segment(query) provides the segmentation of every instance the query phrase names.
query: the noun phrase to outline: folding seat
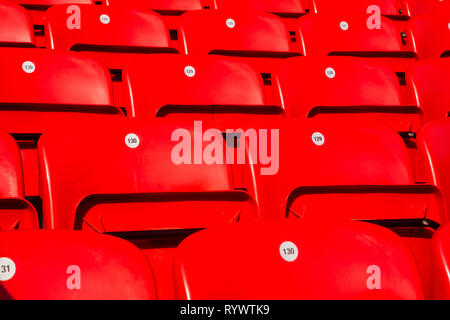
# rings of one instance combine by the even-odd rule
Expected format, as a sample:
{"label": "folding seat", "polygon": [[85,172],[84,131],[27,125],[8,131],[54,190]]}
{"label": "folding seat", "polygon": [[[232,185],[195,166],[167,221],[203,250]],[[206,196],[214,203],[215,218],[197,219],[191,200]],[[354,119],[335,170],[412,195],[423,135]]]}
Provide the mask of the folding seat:
{"label": "folding seat", "polygon": [[246,223],[200,231],[184,240],[176,250],[175,274],[177,298],[193,300],[220,299],[227,300],[318,299],[424,299],[417,268],[409,250],[397,235],[382,227],[360,222],[345,222],[330,224],[323,221],[298,221],[279,220],[254,223]]}
{"label": "folding seat", "polygon": [[411,17],[413,17],[425,14],[433,14],[446,13],[450,13],[450,6],[447,1],[437,0],[430,1],[428,0],[405,0]]}
{"label": "folding seat", "polygon": [[31,20],[25,9],[20,6],[9,1],[0,1],[0,47],[35,47],[33,28]]}
{"label": "folding seat", "polygon": [[450,260],[450,250],[449,246],[450,242],[450,225],[447,225],[440,228],[434,236],[433,239],[433,248],[432,252],[433,266],[433,291],[432,298],[440,300],[446,300],[450,299],[450,273],[448,268]]}
{"label": "folding seat", "polygon": [[355,122],[377,121],[382,122],[400,133],[406,138],[420,129],[423,116],[421,109],[417,107],[416,103],[409,105],[405,103],[405,92],[394,72],[387,67],[371,61],[360,58],[346,57],[299,57],[289,59],[276,71],[273,78],[281,93],[286,114],[288,117],[313,118],[330,118],[336,121],[343,119],[351,119]]}
{"label": "folding seat", "polygon": [[447,211],[449,213],[450,200],[449,167],[450,169],[449,160],[450,149],[448,146],[448,138],[450,138],[450,119],[443,119],[430,122],[423,127],[418,136],[419,163],[421,164],[419,167],[419,176],[421,177],[421,181],[436,185],[442,192],[446,203]]}
{"label": "folding seat", "polygon": [[450,61],[447,59],[428,59],[414,63],[407,71],[406,76],[406,82],[408,90],[408,103],[418,105],[423,111],[424,117],[424,121],[428,122],[433,120],[447,118],[450,111],[450,87],[447,80],[447,75],[450,70]]}
{"label": "folding seat", "polygon": [[402,31],[394,22],[382,15],[378,30],[375,24],[373,28],[371,23],[369,27],[366,15],[350,13],[336,15],[329,13],[302,16],[298,21],[298,27],[300,36],[298,41],[302,44],[303,54],[307,56],[355,56],[373,59],[385,64],[400,75],[402,75],[410,64],[415,60],[416,56],[411,42],[404,38]]}
{"label": "folding seat", "polygon": [[379,13],[384,16],[396,20],[401,20],[408,19],[408,11],[405,2],[402,0],[378,0],[374,1],[366,0],[345,0],[341,1],[325,0],[314,0],[317,13],[332,13],[337,14],[344,13],[349,13],[358,14],[367,18],[377,10],[374,6],[379,8]]}
{"label": "folding seat", "polygon": [[408,37],[410,37],[415,46],[415,50],[419,59],[433,58],[446,57],[450,57],[450,32],[449,28],[450,22],[450,14],[435,14],[431,15],[424,15],[413,18],[408,23]]}
{"label": "folding seat", "polygon": [[[12,0],[8,2],[14,2],[20,5],[26,9],[30,14],[32,18],[34,25],[42,27],[43,25],[43,20],[45,15],[45,11],[51,7],[55,5],[68,4],[76,5],[83,4],[96,4],[101,3],[105,0],[93,1],[95,0]],[[43,32],[43,28],[39,28],[37,31]]]}
{"label": "folding seat", "polygon": [[[172,289],[170,261],[174,246],[187,235],[199,229],[216,225],[258,219],[258,213],[253,195],[254,187],[248,166],[235,167],[227,164],[208,164],[208,137],[202,136],[203,131],[211,133],[206,121],[194,124],[190,121],[157,121],[130,119],[118,119],[95,123],[87,130],[71,129],[61,135],[56,132],[44,134],[39,143],[39,158],[44,217],[44,227],[54,229],[74,229],[114,234],[137,242],[155,262],[154,266],[160,294],[167,297]],[[214,139],[224,139],[216,129]]]}
{"label": "folding seat", "polygon": [[217,9],[216,0],[169,0],[171,1],[163,0],[106,0],[106,5],[125,5],[142,9],[149,10],[153,10],[157,12],[162,15],[179,15],[187,11],[206,9]]}
{"label": "folding seat", "polygon": [[186,54],[208,54],[234,56],[251,63],[264,65],[275,64],[283,58],[295,56],[300,54],[294,28],[290,29],[280,18],[272,14],[234,11],[214,11],[199,10],[184,13],[180,18],[181,27]]}
{"label": "folding seat", "polygon": [[220,9],[224,9],[230,11],[248,11],[272,13],[284,18],[297,18],[303,15],[314,11],[314,4],[313,0],[289,0],[285,1],[267,0],[245,0],[241,1],[233,0],[218,0],[218,5]]}
{"label": "folding seat", "polygon": [[0,232],[0,264],[7,272],[1,275],[0,292],[0,299],[39,300],[147,300],[156,298],[154,279],[151,267],[144,254],[132,244],[121,239],[106,235],[73,231],[56,231],[41,230],[35,231]]}
{"label": "folding seat", "polygon": [[[234,125],[254,123],[261,117],[284,117],[284,112],[278,88],[272,84],[271,74],[254,68],[244,62],[234,61],[227,57],[218,56],[184,55],[155,55],[135,60],[128,65],[125,77],[131,99],[129,103],[132,107],[130,114],[138,118],[143,117],[173,117],[177,119],[186,118],[197,120],[203,119],[214,122],[217,126],[229,123]],[[151,66],[151,75],[147,69],[141,66]]]}
{"label": "folding seat", "polygon": [[2,132],[0,135],[0,231],[23,229],[33,229],[39,227],[37,214],[33,206],[24,198],[24,185],[20,152],[17,144],[11,136]]}
{"label": "folding seat", "polygon": [[26,9],[31,18],[32,24],[32,31],[34,28],[35,40],[37,47],[46,47],[45,35],[47,33],[44,26],[44,18],[47,10],[52,6],[60,4],[69,4],[73,5],[84,4],[100,4],[105,0],[96,0],[98,1],[90,0],[13,0],[10,2],[14,2],[20,5]]}
{"label": "folding seat", "polygon": [[[24,164],[26,191],[27,196],[38,196],[37,172],[32,168],[37,168],[36,161],[36,143],[42,133],[52,127],[60,127],[62,131],[68,123],[77,124],[81,127],[86,119],[101,119],[105,117],[123,117],[123,111],[113,105],[111,83],[107,70],[94,60],[72,54],[41,49],[3,48],[0,53],[0,130],[13,134],[20,144]],[[27,176],[27,171],[33,176]]]}
{"label": "folding seat", "polygon": [[[388,227],[398,233],[410,247],[418,261],[424,284],[424,290],[428,294],[431,274],[429,262],[430,239],[438,227],[447,223],[448,219],[441,193],[433,184],[416,184],[405,144],[397,133],[384,125],[373,122],[360,124],[347,120],[335,121],[331,119],[312,119],[299,126],[296,122],[283,124],[267,123],[266,130],[278,130],[279,140],[266,139],[270,144],[267,148],[272,156],[270,166],[257,163],[254,167],[260,213],[263,218],[272,218],[287,217],[293,219],[317,218],[321,221],[350,220],[362,220]],[[263,174],[260,168],[273,168]]]}
{"label": "folding seat", "polygon": [[[116,105],[125,107],[122,102],[127,94],[122,87],[122,72],[128,62],[134,60],[140,55],[156,53],[177,53],[178,37],[178,30],[169,30],[161,16],[153,12],[122,6],[102,6],[78,5],[79,11],[71,11],[70,5],[62,5],[53,7],[46,12],[46,27],[48,31],[49,48],[74,51],[82,53],[86,56],[94,58],[104,64],[110,71],[113,81],[114,97]],[[77,22],[76,18],[78,14],[81,19]],[[70,28],[66,26],[73,23]]]}

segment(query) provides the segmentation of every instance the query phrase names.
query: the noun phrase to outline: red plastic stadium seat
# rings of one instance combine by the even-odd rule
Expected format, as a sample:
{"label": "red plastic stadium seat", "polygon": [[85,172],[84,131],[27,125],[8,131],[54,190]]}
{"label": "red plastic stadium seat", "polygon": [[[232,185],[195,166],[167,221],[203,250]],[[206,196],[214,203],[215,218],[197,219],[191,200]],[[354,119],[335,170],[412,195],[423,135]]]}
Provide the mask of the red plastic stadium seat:
{"label": "red plastic stadium seat", "polygon": [[46,12],[51,6],[65,4],[77,5],[82,4],[87,4],[92,5],[99,2],[103,2],[106,0],[12,0],[10,1],[19,4],[27,10],[30,15],[35,28],[36,41],[37,41],[39,46],[45,46],[45,38],[44,19]]}
{"label": "red plastic stadium seat", "polygon": [[369,29],[367,25],[367,17],[363,14],[351,14],[353,13],[334,15],[336,14],[326,14],[306,15],[298,20],[298,25],[300,36],[299,40],[303,49],[303,54],[307,56],[324,56],[328,55],[337,56],[356,56],[379,60],[396,72],[405,72],[407,66],[413,62],[416,57],[412,45],[408,42],[404,41],[401,34],[401,30],[394,22],[387,18],[382,16],[380,24],[380,29]]}
{"label": "red plastic stadium seat", "polygon": [[394,72],[385,66],[373,63],[369,60],[351,57],[326,57],[322,58],[304,57],[288,59],[281,68],[275,72],[274,81],[279,84],[284,106],[289,117],[312,118],[330,118],[338,121],[343,118],[350,119],[358,123],[370,121],[376,121],[385,123],[399,132],[417,132],[421,126],[422,118],[422,112],[415,104],[406,106],[399,81]]}
{"label": "red plastic stadium seat", "polygon": [[109,69],[112,76],[114,99],[115,105],[127,108],[124,102],[127,98],[127,94],[122,85],[122,73],[127,63],[142,55],[158,53],[177,53],[178,40],[172,40],[180,36],[176,29],[170,30],[159,14],[146,10],[141,10],[124,6],[101,6],[79,5],[81,21],[78,29],[68,29],[67,20],[72,14],[66,12],[70,9],[70,5],[53,6],[46,14],[46,24],[48,31],[49,46],[53,49],[58,49],[76,51],[101,62]]}
{"label": "red plastic stadium seat", "polygon": [[90,0],[10,0],[10,2],[14,2],[19,4],[27,8],[27,7],[34,8],[39,8],[43,7],[47,8],[55,5],[68,4],[93,4],[98,1]]}
{"label": "red plastic stadium seat", "polygon": [[283,1],[273,0],[218,0],[218,5],[220,9],[224,9],[233,12],[246,11],[263,12],[272,13],[281,17],[296,18],[309,12],[313,11],[314,7],[313,0],[287,0]]}
{"label": "red plastic stadium seat", "polygon": [[123,111],[113,105],[110,79],[106,69],[95,61],[69,53],[56,52],[41,49],[3,48],[0,53],[0,130],[13,134],[20,143],[24,164],[26,195],[38,195],[36,155],[36,143],[40,134],[52,127],[61,127],[62,131],[65,125],[71,124],[82,126],[86,119],[98,120],[107,117],[118,117],[123,116]]}
{"label": "red plastic stadium seat", "polygon": [[449,268],[450,260],[450,225],[447,225],[440,228],[433,238],[432,262],[433,268],[433,293],[431,298],[441,300],[445,299],[446,300],[450,299],[450,272]]}
{"label": "red plastic stadium seat", "polygon": [[[242,178],[244,168],[224,164],[209,165],[200,159],[200,164],[175,164],[171,153],[180,154],[175,147],[180,144],[180,137],[193,148],[188,156],[193,161],[197,161],[198,153],[202,156],[202,131],[191,122],[176,121],[167,123],[163,120],[153,123],[147,120],[139,122],[134,118],[93,124],[88,130],[66,130],[63,136],[56,132],[42,137],[39,146],[40,174],[44,216],[44,227],[60,229],[76,229],[115,234],[134,241],[151,257],[158,285],[158,296],[165,298],[173,298],[173,290],[171,262],[174,248],[180,240],[196,230],[216,225],[258,219],[258,213],[252,195],[254,191],[252,180]],[[184,135],[188,135],[194,140],[185,140]],[[208,129],[204,121],[204,130]]]}
{"label": "red plastic stadium seat", "polygon": [[419,175],[423,181],[433,184],[441,190],[446,201],[447,210],[449,213],[450,199],[450,148],[448,144],[450,137],[450,119],[443,119],[430,122],[423,127],[418,137],[419,162],[421,165],[419,168],[420,172]]}
{"label": "red plastic stadium seat", "polygon": [[411,17],[420,16],[418,15],[427,14],[450,13],[450,5],[448,1],[442,0],[405,0]]}
{"label": "red plastic stadium seat", "polygon": [[416,51],[419,59],[431,58],[450,57],[450,14],[442,14],[436,15],[425,15],[413,18],[408,23],[409,36],[416,47]]}
{"label": "red plastic stadium seat", "polygon": [[73,54],[37,49],[5,49],[0,49],[0,115],[0,128],[10,133],[41,133],[47,128],[56,122],[65,121],[74,121],[88,117],[103,117],[107,115],[122,115],[122,111],[113,105],[111,93],[111,85],[107,71],[99,64],[91,59],[87,59]]}
{"label": "red plastic stadium seat", "polygon": [[31,19],[25,9],[19,5],[6,1],[0,1],[0,47],[34,47],[34,34]]}
{"label": "red plastic stadium seat", "polygon": [[212,54],[232,56],[260,58],[284,58],[300,54],[295,39],[291,38],[290,31],[280,18],[272,14],[231,11],[207,11],[203,10],[188,12],[182,15],[180,20],[186,48],[186,54]]}
{"label": "red plastic stadium seat", "polygon": [[[256,181],[260,210],[262,217],[286,217],[294,219],[316,218],[321,221],[356,220],[369,221],[390,228],[399,234],[412,251],[416,259],[423,283],[424,291],[429,296],[432,271],[429,261],[430,241],[435,229],[449,222],[441,194],[435,186],[430,184],[414,184],[414,177],[405,144],[396,132],[380,124],[370,123],[359,124],[351,121],[327,121],[311,120],[300,126],[295,122],[288,128],[279,127],[279,160],[272,156],[271,167],[280,168],[274,175],[262,175],[256,166]],[[277,128],[276,124],[272,124],[267,128]],[[276,150],[272,143],[268,150]]]}
{"label": "red plastic stadium seat", "polygon": [[8,268],[7,280],[0,282],[0,299],[39,300],[89,300],[93,299],[100,300],[120,299],[147,300],[156,298],[154,280],[151,267],[144,254],[137,248],[128,242],[111,236],[71,231],[41,231],[0,232],[0,250],[1,254],[0,263]]}
{"label": "red plastic stadium seat", "polygon": [[150,0],[106,0],[107,5],[125,5],[142,9],[153,10],[163,15],[179,15],[187,11],[206,9],[217,9],[217,5],[215,0]]}
{"label": "red plastic stadium seat", "polygon": [[5,133],[0,133],[0,231],[22,229],[33,229],[39,227],[37,214],[34,208],[29,202],[24,199],[24,184],[22,170],[22,166],[20,154],[17,144],[11,136]]}
{"label": "red plastic stadium seat", "polygon": [[426,59],[428,60],[419,61],[413,64],[408,70],[406,74],[406,82],[409,89],[409,103],[417,105],[423,110],[425,123],[433,120],[447,118],[450,111],[450,86],[447,79],[450,71],[450,59]]}
{"label": "red plastic stadium seat", "polygon": [[[85,130],[67,128],[63,136],[58,133],[43,135],[39,144],[39,154],[44,212],[44,223],[46,227],[60,229],[80,229],[101,232],[115,232],[178,229],[200,228],[219,223],[228,223],[240,219],[257,218],[253,211],[253,201],[248,193],[240,190],[242,186],[231,165],[188,164],[178,165],[173,162],[171,157],[173,148],[178,144],[178,140],[172,141],[173,130],[182,129],[187,134],[192,132],[192,137],[200,144],[202,136],[197,132],[195,136],[192,122],[175,121],[169,122],[164,121],[152,123],[147,120],[139,122],[131,119],[99,122],[96,127]],[[139,145],[135,149],[126,145],[127,139],[137,139]],[[124,139],[130,133],[138,137]],[[100,143],[92,143],[91,136]]]}
{"label": "red plastic stadium seat", "polygon": [[[311,120],[299,126],[294,122],[286,124],[268,124],[267,129],[279,128],[279,156],[278,165],[273,167],[280,168],[271,175],[257,174],[257,180],[259,201],[265,217],[295,217],[300,218],[317,217],[323,220],[343,219],[404,221],[413,225],[427,218],[435,225],[447,223],[447,219],[438,190],[432,185],[415,185],[414,179],[406,148],[400,136],[394,131],[380,124],[371,123],[361,124],[343,120],[339,121]],[[267,149],[276,151],[277,147],[272,145]],[[260,163],[255,167],[264,167]]]}
{"label": "red plastic stadium seat", "polygon": [[[259,116],[282,116],[284,112],[277,86],[272,85],[270,72],[266,74],[260,72],[243,62],[234,61],[227,57],[215,56],[173,55],[153,55],[132,62],[128,66],[126,78],[132,100],[129,104],[134,107],[130,114],[137,117],[169,117],[213,120],[217,118],[223,119],[231,114],[230,121],[236,125],[249,122],[254,123]],[[151,66],[151,74],[148,68],[143,66]]]}
{"label": "red plastic stadium seat", "polygon": [[342,0],[338,1],[332,0],[314,0],[317,12],[320,13],[341,13],[349,13],[358,14],[367,18],[373,13],[372,9],[368,14],[368,8],[375,6],[379,7],[381,15],[394,19],[406,19],[408,15],[404,1],[400,0]]}
{"label": "red plastic stadium seat", "polygon": [[177,248],[175,269],[177,298],[197,300],[208,299],[264,300],[277,299],[422,299],[423,295],[420,281],[414,260],[408,249],[397,235],[381,227],[365,223],[353,222],[330,224],[319,221],[300,222],[282,220],[247,224],[237,224],[230,227],[204,230],[185,239]]}
{"label": "red plastic stadium seat", "polygon": [[81,17],[79,27],[74,19],[73,30],[67,27],[67,20],[71,15],[68,11],[70,5],[61,5],[50,8],[45,16],[49,33],[48,37],[51,49],[61,49],[65,50],[95,52],[138,53],[173,52],[177,50],[172,48],[168,29],[161,17],[156,13],[123,6],[101,6],[79,5]]}

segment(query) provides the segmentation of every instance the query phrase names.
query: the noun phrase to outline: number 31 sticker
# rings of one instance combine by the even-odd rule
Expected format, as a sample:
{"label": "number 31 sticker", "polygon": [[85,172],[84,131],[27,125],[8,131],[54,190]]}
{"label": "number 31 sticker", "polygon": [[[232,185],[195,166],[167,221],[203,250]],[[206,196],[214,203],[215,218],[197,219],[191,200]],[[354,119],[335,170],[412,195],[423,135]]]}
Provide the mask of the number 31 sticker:
{"label": "number 31 sticker", "polygon": [[1,257],[0,260],[0,281],[7,281],[11,279],[15,275],[16,269],[15,263],[9,258],[5,257]]}
{"label": "number 31 sticker", "polygon": [[294,243],[289,241],[286,241],[281,244],[279,249],[281,257],[288,262],[292,262],[296,260],[298,256],[298,249],[297,247]]}

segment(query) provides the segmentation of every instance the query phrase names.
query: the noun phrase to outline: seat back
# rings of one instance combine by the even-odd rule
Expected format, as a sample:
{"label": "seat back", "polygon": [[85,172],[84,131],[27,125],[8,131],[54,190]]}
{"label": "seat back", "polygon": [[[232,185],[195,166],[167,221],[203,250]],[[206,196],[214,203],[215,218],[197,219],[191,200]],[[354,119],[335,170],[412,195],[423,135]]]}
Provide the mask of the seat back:
{"label": "seat back", "polygon": [[41,300],[122,300],[130,299],[139,300],[156,299],[154,278],[150,264],[140,250],[126,241],[109,236],[91,233],[68,231],[41,231],[0,232],[0,265],[4,266],[7,271],[0,285],[0,299]]}
{"label": "seat back", "polygon": [[[153,56],[137,59],[128,65],[126,79],[132,99],[130,104],[134,109],[129,113],[136,117],[167,117],[203,119],[211,119],[233,114],[230,120],[235,126],[244,122],[253,121],[260,115],[277,117],[284,115],[280,96],[276,86],[272,85],[271,74],[262,72],[243,62],[235,61],[226,57],[215,56],[153,55]],[[153,67],[150,75],[144,66],[149,66]]]}
{"label": "seat back", "polygon": [[434,14],[432,15],[423,15],[412,18],[407,24],[408,34],[415,46],[415,50],[419,59],[446,57],[450,57],[450,45],[448,45],[450,40],[449,21],[449,14]]}
{"label": "seat back", "polygon": [[407,105],[404,100],[402,88],[394,72],[387,67],[366,59],[345,57],[299,57],[290,59],[275,72],[275,81],[280,87],[287,116],[304,118],[332,118],[338,120],[344,118],[352,119],[356,122],[378,121],[386,124],[399,132],[418,131],[422,122],[422,111],[415,104]]}
{"label": "seat back", "polygon": [[30,17],[24,8],[17,4],[15,4],[9,1],[0,1],[0,47],[35,47],[33,28],[32,22]]}
{"label": "seat back", "polygon": [[0,135],[0,220],[0,231],[23,229],[34,229],[39,227],[38,216],[35,209],[29,202],[25,200],[24,185],[21,157],[17,144],[12,136],[2,132]]}
{"label": "seat back", "polygon": [[254,299],[270,300],[279,299],[422,299],[423,295],[417,270],[411,253],[398,236],[382,227],[356,222],[345,222],[334,224],[329,224],[317,221],[299,222],[284,220],[247,224],[241,224],[219,229],[208,229],[193,235],[184,240],[177,249],[175,268],[177,298],[197,300],[210,299],[233,299],[237,300]]}
{"label": "seat back", "polygon": [[[282,58],[299,55],[295,42],[291,39],[288,28],[277,16],[271,14],[263,13],[216,11],[208,11],[203,10],[188,12],[182,15],[180,21],[185,44],[186,54],[213,54],[246,57],[269,57]],[[209,28],[203,28],[206,24]]]}
{"label": "seat back", "polygon": [[446,59],[428,59],[414,63],[409,69],[406,74],[406,82],[408,90],[408,99],[410,104],[415,104],[423,110],[424,118],[424,122],[446,118],[450,112],[450,99],[449,86],[447,80],[447,72],[450,71],[450,61]]}

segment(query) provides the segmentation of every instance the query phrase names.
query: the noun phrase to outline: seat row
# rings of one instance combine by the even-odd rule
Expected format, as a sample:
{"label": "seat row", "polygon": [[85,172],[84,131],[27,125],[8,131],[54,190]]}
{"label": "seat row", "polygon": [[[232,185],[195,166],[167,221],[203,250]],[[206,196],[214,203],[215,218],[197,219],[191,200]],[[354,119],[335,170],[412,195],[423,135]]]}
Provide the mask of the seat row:
{"label": "seat row", "polygon": [[156,0],[102,0],[98,1],[90,0],[13,0],[11,1],[20,4],[31,11],[44,11],[54,5],[71,3],[76,4],[125,5],[149,10],[153,10],[166,15],[178,15],[187,11],[207,9],[223,9],[240,11],[247,10],[274,13],[283,17],[299,17],[305,14],[311,13],[334,12],[365,12],[370,6],[377,5],[380,9],[380,13],[393,19],[405,19],[422,14],[437,13],[450,13],[449,5],[444,1],[410,0],[375,0],[371,1],[365,0],[344,0],[337,2],[330,0],[290,0],[286,1],[266,0],[247,0],[243,1],[229,0],[172,0],[168,1]]}
{"label": "seat row", "polygon": [[249,57],[264,57],[281,58],[298,55],[315,56],[337,55],[368,56],[380,59],[388,64],[393,64],[397,71],[403,71],[412,60],[445,56],[450,49],[449,14],[428,15],[412,18],[404,27],[383,16],[374,22],[368,23],[370,15],[366,14],[343,13],[338,15],[331,13],[307,15],[293,21],[286,21],[275,15],[267,13],[212,10],[198,10],[187,12],[179,16],[169,18],[154,12],[122,6],[101,6],[81,4],[77,5],[70,4],[53,6],[46,11],[41,25],[34,25],[24,8],[11,2],[1,1],[0,6],[1,25],[0,41],[1,45],[28,46],[35,46],[74,51],[103,52],[145,53],[164,52],[190,54],[218,54]]}
{"label": "seat row", "polygon": [[[63,120],[65,113],[70,113],[70,119],[108,115],[138,117],[168,117],[206,119],[225,119],[227,113],[233,113],[234,124],[243,124],[247,118],[254,120],[264,116],[299,119],[342,116],[371,120],[381,119],[398,132],[417,132],[425,122],[446,118],[450,111],[448,106],[450,98],[446,77],[450,69],[450,62],[446,59],[432,59],[414,63],[407,71],[403,85],[392,71],[374,62],[362,59],[342,57],[326,57],[322,58],[302,57],[285,59],[279,66],[256,67],[228,57],[160,54],[137,58],[127,63],[118,75],[90,58],[60,51],[14,48],[2,48],[0,66],[1,74],[0,101],[2,112],[1,128],[10,133],[41,133],[56,119]],[[245,116],[236,118],[237,113]]]}
{"label": "seat row", "polygon": [[215,127],[221,129],[255,126],[266,120],[293,119],[299,123],[316,119],[339,121],[348,120],[359,123],[382,122],[400,134],[405,141],[414,165],[416,156],[415,135],[426,122],[447,118],[449,113],[450,91],[446,79],[450,69],[450,59],[433,59],[416,62],[409,68],[403,85],[392,71],[382,65],[362,59],[343,57],[298,57],[285,59],[282,64],[275,68],[258,67],[229,57],[161,54],[137,58],[127,63],[117,74],[114,69],[109,70],[91,58],[65,52],[31,48],[1,48],[0,53],[0,130],[12,134],[19,144],[25,173],[25,192],[28,197],[38,195],[36,146],[40,136],[55,125],[60,124],[84,127],[86,121],[130,117],[150,119],[200,120],[213,122]]}
{"label": "seat row", "polygon": [[8,181],[2,187],[0,224],[3,231],[37,228],[40,224],[47,229],[61,229],[110,234],[132,241],[151,259],[161,296],[173,297],[171,268],[175,247],[187,236],[201,229],[230,224],[262,220],[297,219],[314,219],[321,221],[361,220],[389,228],[397,233],[414,254],[423,282],[424,290],[428,295],[431,289],[430,241],[438,228],[447,224],[450,196],[448,171],[450,150],[446,144],[450,129],[449,119],[428,123],[418,137],[422,183],[416,183],[406,147],[400,136],[390,128],[375,123],[361,125],[346,121],[313,120],[301,125],[286,120],[262,122],[253,127],[218,129],[207,122],[166,119],[162,121],[120,118],[107,120],[96,120],[73,126],[62,123],[45,133],[39,140],[35,173],[38,177],[42,211],[37,214],[24,195],[22,161],[17,143],[10,135],[2,134],[2,181]]}
{"label": "seat row", "polygon": [[[184,240],[176,249],[175,258],[170,269],[173,274],[175,298],[185,300],[226,299],[230,300],[309,299],[449,299],[450,285],[448,273],[450,227],[444,227],[433,237],[431,258],[434,264],[431,295],[425,295],[414,258],[409,250],[396,234],[382,227],[362,222],[342,222],[331,224],[324,221],[280,221],[242,223],[200,231]],[[0,299],[161,299],[150,260],[134,245],[116,237],[76,231],[40,231],[0,232],[0,249],[3,256],[0,260]]]}

